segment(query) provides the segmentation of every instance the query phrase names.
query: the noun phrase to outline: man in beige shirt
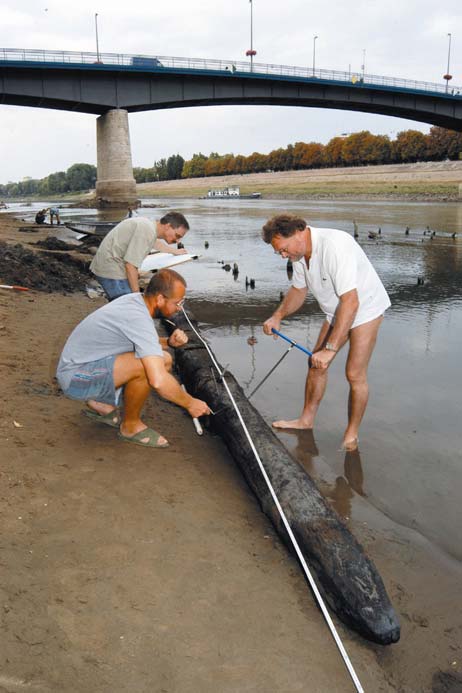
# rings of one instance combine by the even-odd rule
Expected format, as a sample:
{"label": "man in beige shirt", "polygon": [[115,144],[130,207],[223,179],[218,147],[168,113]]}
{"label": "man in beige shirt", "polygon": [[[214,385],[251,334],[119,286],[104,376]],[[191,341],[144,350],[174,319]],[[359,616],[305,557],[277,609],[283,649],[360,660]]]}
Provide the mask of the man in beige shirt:
{"label": "man in beige shirt", "polygon": [[123,295],[134,292],[140,292],[138,271],[143,261],[153,249],[171,253],[175,255],[186,253],[184,249],[173,249],[167,245],[181,240],[189,229],[189,225],[185,217],[180,212],[169,212],[158,221],[153,221],[144,217],[134,217],[124,220],[115,226],[103,239],[89,268],[101,284],[107,296],[110,301]]}

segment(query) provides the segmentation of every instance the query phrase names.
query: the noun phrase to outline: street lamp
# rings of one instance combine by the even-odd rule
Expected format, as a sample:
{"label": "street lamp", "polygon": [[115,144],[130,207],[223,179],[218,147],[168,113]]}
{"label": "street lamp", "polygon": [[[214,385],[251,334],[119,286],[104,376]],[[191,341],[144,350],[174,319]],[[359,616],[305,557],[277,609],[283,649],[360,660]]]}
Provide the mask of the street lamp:
{"label": "street lamp", "polygon": [[98,35],[98,23],[97,19],[98,17],[98,13],[95,13],[95,22],[96,42],[97,62],[98,63],[100,63],[99,44]]}
{"label": "street lamp", "polygon": [[316,47],[316,40],[318,39],[318,35],[314,35],[313,40],[313,78],[315,75],[315,65]]}
{"label": "street lamp", "polygon": [[365,67],[365,63],[366,49],[363,49],[363,62],[361,67],[362,71],[362,80],[364,84]]}
{"label": "street lamp", "polygon": [[250,49],[246,51],[246,56],[250,57],[250,71],[253,72],[253,58],[257,53],[253,48],[253,0],[249,0],[250,4]]}
{"label": "street lamp", "polygon": [[448,92],[448,88],[449,82],[452,78],[452,76],[449,71],[450,69],[450,59],[451,43],[452,35],[453,34],[449,33],[447,35],[449,40],[448,45],[448,53],[447,68],[447,72],[443,77],[446,81],[446,93]]}

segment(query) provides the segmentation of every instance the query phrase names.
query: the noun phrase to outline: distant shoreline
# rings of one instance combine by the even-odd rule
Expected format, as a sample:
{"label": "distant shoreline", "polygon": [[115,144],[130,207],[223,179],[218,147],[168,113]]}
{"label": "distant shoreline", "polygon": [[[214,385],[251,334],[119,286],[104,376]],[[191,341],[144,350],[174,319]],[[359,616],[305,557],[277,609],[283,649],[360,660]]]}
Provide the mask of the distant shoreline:
{"label": "distant shoreline", "polygon": [[442,202],[461,201],[462,189],[462,161],[447,161],[388,165],[272,172],[143,183],[137,185],[137,191],[140,199],[149,197],[158,198],[166,197],[193,198],[205,195],[208,189],[232,186],[239,186],[242,194],[260,193],[263,199],[342,200],[367,200],[388,201],[393,200]]}
{"label": "distant shoreline", "polygon": [[[254,192],[260,193],[263,199],[295,200],[399,201],[420,202],[462,202],[462,161],[429,162],[343,168],[332,168],[273,172],[149,182],[137,184],[137,193],[140,200],[151,198],[160,199],[164,198],[195,199],[205,196],[209,189],[239,186],[242,195],[248,195]],[[96,205],[96,194],[92,191],[79,195],[75,193],[67,195],[48,195],[44,198],[32,197],[4,201],[7,203],[20,200],[27,202],[52,199],[63,203],[70,202],[87,207]]]}

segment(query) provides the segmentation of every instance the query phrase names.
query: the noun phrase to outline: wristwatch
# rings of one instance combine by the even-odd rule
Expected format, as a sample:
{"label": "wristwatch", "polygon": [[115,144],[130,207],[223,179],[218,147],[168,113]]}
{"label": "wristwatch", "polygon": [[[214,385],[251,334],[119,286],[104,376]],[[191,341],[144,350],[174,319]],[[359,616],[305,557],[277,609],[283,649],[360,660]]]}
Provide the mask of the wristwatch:
{"label": "wristwatch", "polygon": [[332,343],[328,342],[327,341],[324,348],[329,351],[332,351],[336,353],[338,352],[338,349],[335,348]]}

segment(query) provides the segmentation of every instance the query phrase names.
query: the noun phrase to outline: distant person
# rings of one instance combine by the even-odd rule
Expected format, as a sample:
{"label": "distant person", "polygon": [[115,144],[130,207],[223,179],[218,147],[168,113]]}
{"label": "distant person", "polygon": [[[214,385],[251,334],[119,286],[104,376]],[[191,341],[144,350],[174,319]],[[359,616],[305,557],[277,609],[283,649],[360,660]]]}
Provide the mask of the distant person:
{"label": "distant person", "polygon": [[35,223],[38,224],[44,224],[46,221],[46,215],[48,210],[46,209],[42,209],[37,212],[35,216]]}
{"label": "distant person", "polygon": [[139,216],[137,211],[132,206],[128,206],[128,209],[126,218],[131,218],[134,216]]}
{"label": "distant person", "polygon": [[56,219],[57,225],[60,225],[60,219],[59,208],[57,207],[50,207],[49,210],[50,220],[50,224],[53,225],[53,220]]}
{"label": "distant person", "polygon": [[[175,271],[164,269],[154,275],[144,293],[130,293],[98,309],[85,318],[73,331],[66,342],[57,366],[57,378],[65,395],[72,399],[86,401],[88,408],[82,412],[96,422],[119,428],[119,439],[150,448],[166,448],[169,442],[156,431],[145,424],[141,418],[142,408],[152,388],[163,398],[186,409],[191,417],[199,417],[211,413],[207,403],[189,395],[169,372],[172,360],[165,348],[183,346],[189,340],[182,330],[176,329],[168,339],[158,337],[152,317],[162,317],[168,318],[177,313],[184,301],[186,286],[185,279]],[[123,390],[123,416],[118,410]]]}
{"label": "distant person", "polygon": [[143,261],[154,249],[176,255],[187,253],[185,249],[172,248],[167,245],[181,240],[189,229],[189,225],[185,217],[180,212],[169,212],[158,221],[154,221],[140,216],[123,220],[112,229],[103,239],[89,268],[102,286],[108,299],[112,300],[120,296],[133,292],[139,292],[139,269]]}
{"label": "distant person", "polygon": [[346,375],[350,388],[348,407],[348,424],[343,437],[343,447],[347,450],[357,449],[359,429],[368,401],[367,370],[385,310],[391,305],[388,295],[374,268],[358,243],[346,232],[335,229],[309,227],[305,220],[294,215],[282,214],[269,220],[263,227],[263,240],[272,246],[275,252],[285,259],[289,258],[293,263],[293,283],[279,307],[264,324],[263,329],[266,335],[272,335],[272,328],[279,330],[282,319],[298,310],[304,302],[309,289],[326,316],[314,347],[306,382],[304,407],[298,419],[275,421],[272,426],[279,428],[313,429],[316,414],[324,394],[327,383],[327,370],[337,353],[348,340],[349,350],[346,365]]}

